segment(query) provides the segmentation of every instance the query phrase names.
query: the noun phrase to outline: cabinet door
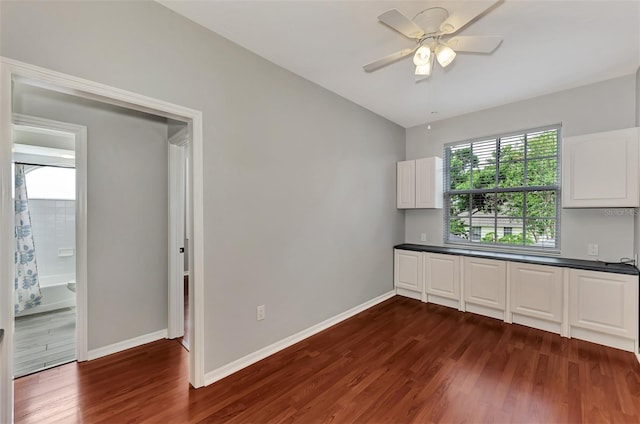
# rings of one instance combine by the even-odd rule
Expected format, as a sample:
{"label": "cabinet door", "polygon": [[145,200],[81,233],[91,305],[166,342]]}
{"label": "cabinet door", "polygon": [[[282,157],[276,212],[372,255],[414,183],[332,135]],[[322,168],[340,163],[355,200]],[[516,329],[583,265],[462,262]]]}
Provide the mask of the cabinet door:
{"label": "cabinet door", "polygon": [[424,263],[425,287],[426,293],[456,300],[460,300],[460,257],[453,255],[447,255],[441,254],[429,253],[425,255]]}
{"label": "cabinet door", "polygon": [[423,292],[423,276],[422,253],[418,252],[401,250],[394,250],[394,286],[406,289],[419,292]]}
{"label": "cabinet door", "polygon": [[637,128],[626,129],[572,137],[568,137],[563,140],[563,174],[562,207],[640,207],[640,190],[638,178],[639,156],[639,137]]}
{"label": "cabinet door", "polygon": [[415,161],[416,185],[416,189],[415,208],[442,208],[442,159],[438,157],[421,158]]}
{"label": "cabinet door", "polygon": [[569,306],[570,326],[592,330],[631,339],[637,339],[638,311],[638,277],[618,274],[570,269]]}
{"label": "cabinet door", "polygon": [[406,208],[415,208],[415,160],[397,162],[397,208],[401,209]]}
{"label": "cabinet door", "polygon": [[503,261],[478,258],[464,257],[464,297],[466,302],[483,306],[503,311],[505,310],[506,284],[506,263]]}
{"label": "cabinet door", "polygon": [[529,316],[559,323],[562,323],[563,299],[563,268],[512,262],[509,265],[509,275],[511,310],[514,313]]}

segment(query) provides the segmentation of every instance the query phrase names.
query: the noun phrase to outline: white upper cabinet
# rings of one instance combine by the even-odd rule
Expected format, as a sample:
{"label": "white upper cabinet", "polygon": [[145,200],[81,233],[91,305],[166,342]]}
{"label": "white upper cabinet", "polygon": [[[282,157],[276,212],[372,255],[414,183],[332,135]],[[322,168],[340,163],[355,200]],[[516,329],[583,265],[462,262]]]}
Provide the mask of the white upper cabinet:
{"label": "white upper cabinet", "polygon": [[438,157],[430,157],[421,159],[398,162],[397,167],[397,208],[401,209],[422,208],[442,208],[442,159]]}
{"label": "white upper cabinet", "polygon": [[402,209],[411,208],[415,208],[415,190],[416,160],[412,160],[408,161],[397,162],[397,208]]}
{"label": "white upper cabinet", "polygon": [[640,207],[639,160],[639,147],[640,139],[638,127],[619,130],[564,138],[563,143],[562,176],[562,206],[567,208],[618,207]]}
{"label": "white upper cabinet", "polygon": [[416,169],[416,208],[442,208],[442,202],[443,198],[442,193],[442,159],[438,157],[431,157],[416,160],[415,171]]}

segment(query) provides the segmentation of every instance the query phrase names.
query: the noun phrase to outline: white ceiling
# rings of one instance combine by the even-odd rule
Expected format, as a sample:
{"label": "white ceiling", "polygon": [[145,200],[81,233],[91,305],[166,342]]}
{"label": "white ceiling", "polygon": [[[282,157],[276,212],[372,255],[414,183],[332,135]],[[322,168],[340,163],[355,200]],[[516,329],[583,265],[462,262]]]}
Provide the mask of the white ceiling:
{"label": "white ceiling", "polygon": [[458,54],[453,64],[444,70],[438,66],[429,81],[415,83],[411,56],[373,73],[365,73],[361,66],[393,52],[414,46],[414,42],[378,22],[377,15],[395,7],[409,17],[431,6],[443,6],[452,14],[465,3],[458,1],[368,1],[287,0],[227,1],[159,0],[162,4],[257,54],[402,126],[409,127],[495,106],[633,73],[640,67],[640,0],[505,0],[480,19],[466,27],[456,35],[500,35],[504,41],[492,55]]}

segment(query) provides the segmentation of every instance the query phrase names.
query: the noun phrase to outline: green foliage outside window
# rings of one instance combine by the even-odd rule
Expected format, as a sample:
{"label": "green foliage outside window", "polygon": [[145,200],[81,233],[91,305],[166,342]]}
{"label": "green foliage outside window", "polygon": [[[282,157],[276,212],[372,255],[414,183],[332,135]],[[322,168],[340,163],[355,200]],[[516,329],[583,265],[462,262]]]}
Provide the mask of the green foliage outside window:
{"label": "green foliage outside window", "polygon": [[[470,241],[470,226],[484,225],[487,231],[479,241],[483,243],[510,245],[556,247],[558,178],[558,129],[553,129],[514,136],[461,144],[447,148],[448,175],[447,186],[449,241]],[[513,227],[513,233],[501,236],[504,227]],[[489,226],[480,223],[490,222]]]}

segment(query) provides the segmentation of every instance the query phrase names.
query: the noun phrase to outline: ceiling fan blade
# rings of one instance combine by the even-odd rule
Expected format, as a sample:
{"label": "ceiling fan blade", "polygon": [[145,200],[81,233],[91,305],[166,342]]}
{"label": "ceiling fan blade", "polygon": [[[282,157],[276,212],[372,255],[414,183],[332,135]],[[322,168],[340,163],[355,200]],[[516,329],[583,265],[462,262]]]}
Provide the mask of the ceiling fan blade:
{"label": "ceiling fan blade", "polygon": [[476,0],[474,1],[468,1],[463,3],[460,8],[456,11],[443,22],[440,27],[440,31],[445,35],[448,34],[452,34],[458,31],[482,14],[497,3],[504,0],[494,0],[480,1]]}
{"label": "ceiling fan blade", "polygon": [[367,72],[372,72],[399,60],[413,53],[418,47],[418,46],[412,48],[408,48],[398,52],[393,53],[373,62],[363,66],[363,69]]}
{"label": "ceiling fan blade", "polygon": [[379,21],[390,27],[400,33],[411,39],[418,39],[424,35],[424,31],[410,19],[396,9],[391,9],[378,16]]}
{"label": "ceiling fan blade", "polygon": [[490,54],[502,43],[502,38],[495,36],[457,36],[445,41],[447,45],[457,52],[482,53]]}

